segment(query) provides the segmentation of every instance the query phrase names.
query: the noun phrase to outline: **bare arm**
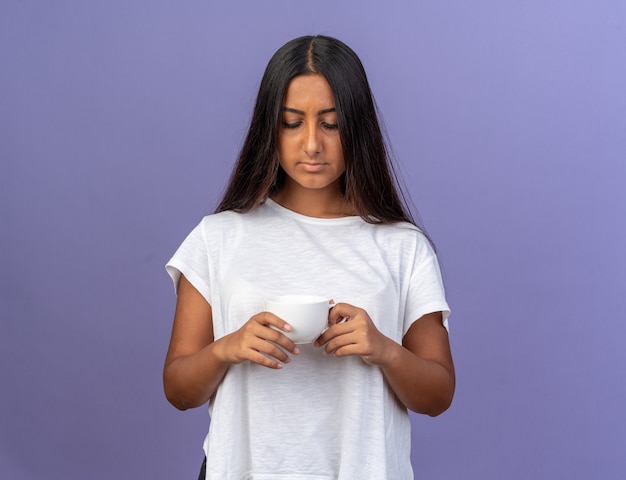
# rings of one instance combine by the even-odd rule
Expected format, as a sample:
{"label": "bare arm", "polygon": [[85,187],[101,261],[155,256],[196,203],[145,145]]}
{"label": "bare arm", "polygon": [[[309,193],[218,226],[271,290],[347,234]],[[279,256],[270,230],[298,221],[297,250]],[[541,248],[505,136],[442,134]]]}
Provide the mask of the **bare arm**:
{"label": "bare arm", "polygon": [[455,372],[448,339],[448,334],[442,323],[442,317],[440,312],[435,312],[424,316],[417,320],[409,329],[403,339],[402,346],[390,340],[386,358],[381,365],[382,370],[392,388],[402,403],[413,411],[434,416],[438,415],[448,409],[452,401],[455,388]]}
{"label": "bare arm", "polygon": [[218,360],[214,353],[215,348],[211,307],[201,294],[193,287],[185,277],[181,275],[178,290],[178,296],[171,338],[165,362],[163,377],[165,393],[168,400],[178,409],[184,410],[198,406],[206,402],[215,391],[227,371],[228,364]]}
{"label": "bare arm", "polygon": [[455,373],[446,329],[443,326],[440,312],[428,314],[415,321],[403,339],[402,345],[383,335],[377,330],[367,313],[363,310],[347,304],[339,304],[332,310],[331,323],[335,323],[340,318],[348,316],[349,321],[331,326],[317,341],[317,345],[325,345],[325,353],[332,353],[336,356],[359,355],[367,364],[379,366],[397,397],[406,407],[416,412],[436,416],[443,412],[450,406],[455,388]]}
{"label": "bare arm", "polygon": [[270,324],[287,332],[291,328],[283,321],[271,314],[262,312],[254,316],[237,331],[214,341],[212,309],[210,305],[182,274],[178,288],[178,297],[171,338],[165,362],[163,374],[164,388],[167,399],[178,409],[184,410],[202,405],[213,395],[227,372],[229,365],[249,361],[271,368],[277,369],[290,360],[285,351],[297,354],[298,350],[292,342],[279,332],[268,327]]}

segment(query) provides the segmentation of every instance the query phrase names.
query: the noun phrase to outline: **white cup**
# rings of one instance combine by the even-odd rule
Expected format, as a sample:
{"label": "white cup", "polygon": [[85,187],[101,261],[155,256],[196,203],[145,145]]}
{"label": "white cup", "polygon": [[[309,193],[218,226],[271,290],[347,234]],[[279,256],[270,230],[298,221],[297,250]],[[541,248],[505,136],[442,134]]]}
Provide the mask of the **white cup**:
{"label": "white cup", "polygon": [[331,306],[328,299],[320,296],[302,295],[284,295],[265,300],[265,310],[274,314],[289,324],[293,329],[288,332],[280,331],[287,337],[297,344],[311,343],[326,329],[328,321],[328,313]]}

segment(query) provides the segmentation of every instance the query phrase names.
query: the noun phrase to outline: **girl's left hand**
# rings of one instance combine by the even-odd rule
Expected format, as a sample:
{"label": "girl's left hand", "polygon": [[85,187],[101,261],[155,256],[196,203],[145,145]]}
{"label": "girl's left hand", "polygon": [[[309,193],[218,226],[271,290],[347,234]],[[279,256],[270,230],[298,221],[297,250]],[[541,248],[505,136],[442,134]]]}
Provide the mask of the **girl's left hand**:
{"label": "girl's left hand", "polygon": [[333,354],[337,357],[359,355],[368,365],[383,365],[386,359],[384,353],[389,352],[388,343],[393,341],[381,333],[376,327],[367,312],[362,309],[349,304],[338,303],[329,312],[329,327],[314,343],[315,347],[324,346],[324,354]]}

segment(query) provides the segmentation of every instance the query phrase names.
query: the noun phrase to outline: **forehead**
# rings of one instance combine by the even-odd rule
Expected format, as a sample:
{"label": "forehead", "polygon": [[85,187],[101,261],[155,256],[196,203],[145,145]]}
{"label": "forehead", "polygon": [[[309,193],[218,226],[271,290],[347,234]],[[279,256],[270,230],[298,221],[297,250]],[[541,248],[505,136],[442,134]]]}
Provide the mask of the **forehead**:
{"label": "forehead", "polygon": [[284,104],[288,107],[304,106],[308,104],[323,108],[334,107],[334,100],[332,91],[325,77],[318,74],[312,74],[310,75],[302,75],[294,77],[289,84],[285,95]]}

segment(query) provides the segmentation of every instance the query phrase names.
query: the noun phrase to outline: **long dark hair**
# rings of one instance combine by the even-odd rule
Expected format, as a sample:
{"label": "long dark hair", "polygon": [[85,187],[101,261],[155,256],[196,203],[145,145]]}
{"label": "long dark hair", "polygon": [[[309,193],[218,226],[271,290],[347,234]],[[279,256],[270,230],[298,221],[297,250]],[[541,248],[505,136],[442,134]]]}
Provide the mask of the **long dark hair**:
{"label": "long dark hair", "polygon": [[359,215],[368,223],[390,223],[406,221],[416,225],[391,163],[379,123],[375,104],[362,63],[352,49],[337,39],[321,35],[300,37],[288,42],[275,53],[269,62],[261,82],[249,129],[226,190],[216,212],[231,210],[244,213],[257,206],[280,189],[285,175],[279,164],[277,142],[284,97],[290,81],[298,75],[320,74],[326,78],[333,93],[346,169],[341,183],[346,202],[353,204]]}

